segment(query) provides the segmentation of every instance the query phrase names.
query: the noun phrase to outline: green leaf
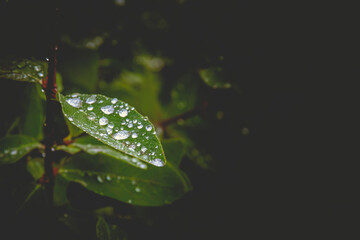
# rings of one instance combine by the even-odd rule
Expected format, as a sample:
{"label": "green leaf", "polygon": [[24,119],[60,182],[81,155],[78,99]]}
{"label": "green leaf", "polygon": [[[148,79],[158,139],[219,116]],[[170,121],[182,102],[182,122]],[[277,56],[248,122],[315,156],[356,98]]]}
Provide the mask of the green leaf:
{"label": "green leaf", "polygon": [[27,169],[29,173],[33,176],[34,180],[40,179],[42,176],[44,172],[44,167],[43,158],[32,158],[31,160],[27,162]]}
{"label": "green leaf", "polygon": [[20,206],[17,211],[17,214],[24,208],[33,197],[41,191],[43,190],[41,185],[39,184],[35,184],[31,192],[28,194],[26,198]]}
{"label": "green leaf", "polygon": [[113,198],[118,200],[136,205],[147,206],[158,206],[170,203],[182,196],[191,189],[191,185],[186,175],[169,161],[162,169],[154,166],[148,166],[147,170],[136,168],[128,164],[105,155],[89,155],[85,153],[81,153],[73,156],[67,162],[58,172],[67,179],[81,184],[86,188],[101,195]]}
{"label": "green leaf", "polygon": [[77,147],[68,145],[58,145],[57,147],[56,145],[56,150],[60,150],[68,153],[72,155],[77,153],[81,151],[82,150]]}
{"label": "green leaf", "polygon": [[68,146],[73,146],[78,148],[88,153],[93,155],[98,154],[102,154],[107,155],[116,159],[121,160],[133,166],[143,169],[147,169],[147,165],[136,158],[125,154],[115,150],[114,149],[107,146],[101,142],[89,136],[88,136],[77,139],[74,143]]}
{"label": "green leaf", "polygon": [[167,157],[168,162],[171,162],[175,167],[179,167],[181,160],[185,153],[185,148],[184,141],[180,139],[170,139],[162,141],[162,146],[163,144],[164,151]]}
{"label": "green leaf", "polygon": [[230,88],[231,86],[231,84],[225,80],[225,79],[222,68],[220,67],[210,67],[212,68],[203,69],[199,70],[199,74],[202,80],[209,86],[213,88]]}
{"label": "green leaf", "polygon": [[59,98],[65,115],[72,123],[92,136],[104,143],[120,151],[140,159],[153,165],[160,167],[164,166],[166,161],[161,144],[155,133],[155,129],[148,119],[140,114],[131,106],[115,98],[112,99],[102,95],[76,94],[69,96],[63,96],[59,93]]}
{"label": "green leaf", "polygon": [[37,87],[36,85],[30,85],[25,89],[26,101],[24,104],[24,108],[22,122],[22,133],[25,135],[31,136],[39,140],[43,138],[43,134],[44,114],[43,104],[38,94]]}
{"label": "green leaf", "polygon": [[67,188],[69,181],[62,176],[58,174],[55,178],[54,193],[54,199],[53,199],[55,207],[56,206],[61,206],[68,203],[68,200],[66,195],[67,191]]}
{"label": "green leaf", "polygon": [[96,233],[97,239],[102,240],[111,240],[111,235],[109,226],[106,222],[103,217],[99,217],[99,218],[96,225]]}
{"label": "green leaf", "polygon": [[0,78],[4,78],[13,80],[22,81],[33,82],[37,82],[41,83],[42,79],[46,78],[47,74],[47,62],[40,61],[33,59],[17,59],[9,62],[5,64],[0,65]]}
{"label": "green leaf", "polygon": [[34,138],[28,136],[22,135],[10,135],[0,139],[0,165],[15,163],[32,150],[41,146],[41,144],[37,142]]}

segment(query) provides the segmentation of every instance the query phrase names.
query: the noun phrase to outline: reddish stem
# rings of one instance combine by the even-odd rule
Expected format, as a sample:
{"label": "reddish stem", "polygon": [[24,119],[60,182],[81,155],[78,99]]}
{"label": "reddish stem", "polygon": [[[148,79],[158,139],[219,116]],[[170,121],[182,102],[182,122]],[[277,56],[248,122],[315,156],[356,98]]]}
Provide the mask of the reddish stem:
{"label": "reddish stem", "polygon": [[56,77],[56,62],[57,64],[56,55],[57,47],[55,45],[53,55],[48,65],[48,75],[46,79],[43,83],[43,87],[45,92],[46,98],[46,118],[44,127],[45,143],[45,149],[44,170],[45,170],[42,182],[45,184],[45,189],[48,196],[49,203],[52,205],[53,203],[54,179],[53,161],[55,156],[54,153],[55,135],[54,137],[55,129],[55,123],[54,119],[56,106],[56,96],[57,92]]}

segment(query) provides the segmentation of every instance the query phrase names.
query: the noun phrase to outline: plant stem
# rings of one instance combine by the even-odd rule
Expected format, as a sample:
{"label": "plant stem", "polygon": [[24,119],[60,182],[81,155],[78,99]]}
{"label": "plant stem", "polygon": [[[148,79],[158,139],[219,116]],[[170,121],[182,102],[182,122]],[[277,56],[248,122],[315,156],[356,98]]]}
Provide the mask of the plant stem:
{"label": "plant stem", "polygon": [[45,143],[45,152],[44,167],[45,171],[44,175],[45,179],[45,189],[48,199],[50,206],[54,205],[53,204],[54,178],[53,166],[54,156],[54,150],[55,138],[54,133],[55,128],[54,123],[55,123],[54,118],[55,114],[54,111],[56,108],[56,95],[57,91],[56,78],[56,56],[57,46],[55,46],[53,50],[53,55],[49,62],[48,67],[48,74],[47,78],[43,83],[43,87],[45,92],[46,98],[46,118],[44,127]]}

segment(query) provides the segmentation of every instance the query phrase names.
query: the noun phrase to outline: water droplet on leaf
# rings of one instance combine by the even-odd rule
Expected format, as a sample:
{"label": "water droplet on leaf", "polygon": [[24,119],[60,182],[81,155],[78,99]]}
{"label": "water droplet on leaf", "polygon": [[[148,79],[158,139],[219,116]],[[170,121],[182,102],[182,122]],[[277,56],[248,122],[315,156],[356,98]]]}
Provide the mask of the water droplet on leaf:
{"label": "water droplet on leaf", "polygon": [[108,115],[113,113],[114,112],[114,108],[113,105],[109,105],[101,107],[101,111]]}
{"label": "water droplet on leaf", "polygon": [[126,117],[128,115],[128,111],[125,109],[121,109],[119,112],[119,116],[122,117]]}
{"label": "water droplet on leaf", "polygon": [[127,139],[130,135],[131,134],[127,131],[125,130],[121,130],[123,131],[120,131],[114,134],[113,137],[114,139],[119,140]]}
{"label": "water droplet on leaf", "polygon": [[65,100],[67,101],[67,103],[76,108],[80,108],[82,105],[82,100],[79,98],[73,98]]}
{"label": "water droplet on leaf", "polygon": [[101,117],[99,120],[99,124],[102,126],[109,124],[108,123],[108,119],[105,117]]}
{"label": "water droplet on leaf", "polygon": [[90,96],[88,99],[87,97],[86,103],[88,104],[92,104],[96,102],[96,95],[94,95]]}

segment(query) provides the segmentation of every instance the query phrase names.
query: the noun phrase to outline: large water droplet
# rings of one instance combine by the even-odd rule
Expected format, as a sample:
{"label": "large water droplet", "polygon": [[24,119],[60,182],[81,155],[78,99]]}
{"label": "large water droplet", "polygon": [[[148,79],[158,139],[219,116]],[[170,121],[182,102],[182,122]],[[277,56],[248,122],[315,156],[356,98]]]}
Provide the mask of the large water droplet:
{"label": "large water droplet", "polygon": [[148,131],[151,131],[152,127],[153,126],[149,125],[144,128]]}
{"label": "large water droplet", "polygon": [[114,112],[114,108],[113,105],[109,105],[101,107],[101,111],[108,115],[113,113]]}
{"label": "large water droplet", "polygon": [[108,123],[108,119],[105,117],[101,117],[99,120],[99,124],[102,126],[109,124]]}
{"label": "large water droplet", "polygon": [[87,97],[86,103],[88,104],[92,104],[96,102],[96,95],[94,95],[90,96],[88,99]]}
{"label": "large water droplet", "polygon": [[130,135],[130,132],[126,131],[127,130],[123,130],[121,131],[120,131],[114,134],[113,137],[114,139],[119,140],[127,139]]}
{"label": "large water droplet", "polygon": [[65,100],[67,101],[67,103],[76,108],[80,108],[82,105],[82,100],[79,98],[73,98]]}
{"label": "large water droplet", "polygon": [[117,98],[113,98],[111,101],[112,104],[114,104],[119,100]]}
{"label": "large water droplet", "polygon": [[126,117],[128,115],[128,111],[125,109],[121,109],[119,112],[119,116],[122,117]]}

